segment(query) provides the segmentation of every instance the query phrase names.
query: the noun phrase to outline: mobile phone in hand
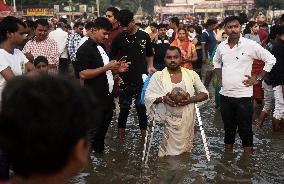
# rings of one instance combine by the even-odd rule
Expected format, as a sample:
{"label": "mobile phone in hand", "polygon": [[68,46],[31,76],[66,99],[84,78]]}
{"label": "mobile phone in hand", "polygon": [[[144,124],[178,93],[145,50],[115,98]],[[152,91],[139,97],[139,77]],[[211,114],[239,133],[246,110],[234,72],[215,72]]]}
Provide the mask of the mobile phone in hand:
{"label": "mobile phone in hand", "polygon": [[127,60],[127,56],[125,56],[121,57],[118,61],[119,62],[126,61]]}

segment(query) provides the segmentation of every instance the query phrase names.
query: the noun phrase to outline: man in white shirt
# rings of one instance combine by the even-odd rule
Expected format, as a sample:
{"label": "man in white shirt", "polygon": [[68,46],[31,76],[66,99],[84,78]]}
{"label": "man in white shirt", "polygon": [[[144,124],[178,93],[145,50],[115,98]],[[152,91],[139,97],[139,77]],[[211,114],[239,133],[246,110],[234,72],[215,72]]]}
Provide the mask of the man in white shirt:
{"label": "man in white shirt", "polygon": [[[239,17],[231,16],[224,19],[225,31],[229,37],[227,40],[219,44],[213,59],[214,67],[222,87],[220,92],[221,96],[221,113],[225,131],[225,137],[224,141],[226,150],[232,150],[235,142],[235,135],[237,129],[240,136],[245,153],[252,153],[253,139],[252,124],[253,106],[252,101],[253,89],[253,85],[258,84],[263,78],[268,71],[269,73],[276,61],[275,57],[254,41],[241,37],[240,33],[241,29],[240,21]],[[257,76],[251,76],[252,64],[254,59],[258,59],[264,61],[265,65],[262,72]]]}
{"label": "man in white shirt", "polygon": [[80,46],[84,44],[89,38],[92,33],[92,29],[94,26],[94,22],[90,21],[91,22],[87,22],[85,25],[86,35],[80,40],[77,50],[78,50]]}
{"label": "man in white shirt", "polygon": [[49,37],[54,40],[57,44],[59,53],[59,74],[66,74],[68,73],[68,69],[69,63],[67,51],[67,42],[68,34],[65,30],[64,32],[65,26],[66,25],[62,22],[58,22],[56,30],[52,31],[49,33]]}
{"label": "man in white shirt", "polygon": [[[12,16],[5,17],[0,23],[0,56],[1,60],[0,65],[0,102],[1,104],[2,91],[5,86],[6,82],[12,79],[17,75],[21,75],[27,71],[31,70],[33,68],[32,64],[28,62],[28,60],[22,52],[17,48],[22,45],[22,44],[26,38],[25,30],[26,26],[22,21]],[[4,154],[0,149],[0,183],[8,180],[9,174],[9,166]]]}

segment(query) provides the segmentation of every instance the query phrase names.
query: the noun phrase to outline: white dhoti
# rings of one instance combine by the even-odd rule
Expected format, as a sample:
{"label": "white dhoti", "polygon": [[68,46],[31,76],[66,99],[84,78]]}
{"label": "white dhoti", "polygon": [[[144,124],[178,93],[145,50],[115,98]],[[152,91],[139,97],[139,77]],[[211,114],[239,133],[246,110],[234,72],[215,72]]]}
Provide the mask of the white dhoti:
{"label": "white dhoti", "polygon": [[[190,152],[192,148],[194,135],[194,125],[195,115],[194,104],[190,104],[182,107],[171,107],[167,105],[163,104],[154,104],[154,101],[158,98],[164,96],[172,91],[172,89],[177,86],[172,83],[167,69],[166,67],[163,71],[157,72],[153,75],[147,88],[145,98],[145,103],[148,113],[151,117],[154,113],[157,121],[165,122],[165,128],[164,132],[161,146],[158,155],[161,157],[167,155],[178,155],[185,152]],[[194,96],[195,91],[208,93],[206,89],[202,83],[197,73],[193,71],[186,69],[182,68],[182,78],[181,87],[192,96]]]}

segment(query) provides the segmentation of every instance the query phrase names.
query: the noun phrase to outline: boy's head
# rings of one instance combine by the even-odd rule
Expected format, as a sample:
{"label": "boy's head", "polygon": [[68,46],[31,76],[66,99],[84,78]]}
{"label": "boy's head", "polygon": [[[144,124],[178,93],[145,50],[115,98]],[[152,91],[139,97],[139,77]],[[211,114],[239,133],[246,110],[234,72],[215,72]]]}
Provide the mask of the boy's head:
{"label": "boy's head", "polygon": [[2,94],[1,110],[0,115],[0,146],[6,154],[16,176],[24,178],[29,178],[33,176],[51,176],[66,173],[65,177],[71,178],[79,172],[88,162],[89,147],[88,134],[93,117],[92,113],[95,108],[94,100],[90,93],[72,83],[66,79],[53,76],[42,75],[35,78],[25,76],[16,78],[8,82]]}
{"label": "boy's head", "polygon": [[48,71],[48,61],[46,57],[42,56],[38,56],[38,57],[34,59],[34,65],[37,70],[41,72],[47,73]]}

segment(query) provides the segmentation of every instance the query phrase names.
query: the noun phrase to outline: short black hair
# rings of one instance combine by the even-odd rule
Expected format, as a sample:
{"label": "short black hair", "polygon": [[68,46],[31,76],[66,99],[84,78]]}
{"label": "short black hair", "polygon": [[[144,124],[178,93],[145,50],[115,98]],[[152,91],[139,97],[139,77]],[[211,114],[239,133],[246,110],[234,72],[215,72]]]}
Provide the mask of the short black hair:
{"label": "short black hair", "polygon": [[268,27],[268,25],[265,21],[264,23],[263,23],[258,26],[264,28]]}
{"label": "short black hair", "polygon": [[94,28],[94,22],[92,21],[87,22],[85,25],[85,29],[87,30],[91,30],[89,29]]}
{"label": "short black hair", "polygon": [[195,28],[195,32],[200,35],[202,35],[202,27],[200,26],[196,26]]}
{"label": "short black hair", "polygon": [[47,64],[48,66],[48,61],[46,57],[44,56],[39,56],[35,58],[33,62],[34,64],[34,66],[36,66],[41,62],[43,62]]}
{"label": "short black hair", "polygon": [[35,22],[31,20],[28,20],[24,21],[25,25],[30,28],[34,29],[35,27]]}
{"label": "short black hair", "polygon": [[179,22],[180,24],[179,19],[178,17],[172,17],[170,20],[171,23],[175,23],[178,28],[179,26]]}
{"label": "short black hair", "polygon": [[158,24],[154,22],[149,25],[156,28],[158,28]]}
{"label": "short black hair", "polygon": [[81,22],[77,22],[74,24],[74,28],[78,28],[79,26],[83,26],[84,28],[84,24]]}
{"label": "short black hair", "polygon": [[64,168],[70,159],[71,152],[78,141],[82,138],[88,140],[88,135],[93,117],[91,109],[95,109],[94,99],[89,92],[72,83],[70,80],[53,76],[41,75],[35,78],[25,76],[17,77],[8,82],[2,94],[2,108],[0,114],[0,146],[6,154],[15,174],[26,178],[32,175],[52,174],[57,172]]}
{"label": "short black hair", "polygon": [[63,22],[64,24],[68,24],[68,23],[67,19],[61,17],[59,20],[59,22]]}
{"label": "short black hair", "polygon": [[186,29],[193,28],[195,29],[195,25],[191,24],[190,24],[186,26],[188,28]]}
{"label": "short black hair", "polygon": [[119,19],[120,25],[124,27],[128,26],[131,21],[133,21],[134,17],[133,11],[132,13],[130,10],[125,9],[120,11]]}
{"label": "short black hair", "polygon": [[241,23],[239,24],[244,24],[248,22],[248,18],[246,14],[242,12],[242,13],[239,14],[239,16]]}
{"label": "short black hair", "polygon": [[4,18],[0,23],[0,43],[4,42],[5,40],[6,42],[7,36],[8,31],[10,33],[14,33],[18,31],[19,29],[19,25],[23,26],[25,28],[26,26],[21,20],[15,17],[11,16],[8,16]]}
{"label": "short black hair", "polygon": [[44,26],[45,27],[49,27],[50,26],[47,20],[45,19],[39,19],[35,21],[35,29],[36,29],[38,25]]}
{"label": "short black hair", "polygon": [[168,25],[166,24],[161,23],[158,25],[158,29],[165,28],[167,29]]}
{"label": "short black hair", "polygon": [[175,46],[169,46],[167,50],[168,50],[172,51],[177,50],[180,55],[181,55],[181,51],[180,48],[179,48]]}
{"label": "short black hair", "polygon": [[108,7],[106,11],[108,11],[112,12],[113,15],[116,20],[120,20],[119,19],[120,12],[118,8],[114,7],[109,7],[109,9]]}
{"label": "short black hair", "polygon": [[245,30],[244,28],[243,33],[244,35],[249,34],[251,33],[251,29],[256,23],[257,25],[256,21],[249,21],[246,25]]}
{"label": "short black hair", "polygon": [[229,23],[233,21],[238,21],[242,26],[242,22],[240,18],[241,17],[235,16],[228,16],[230,17],[226,17],[224,21],[224,26],[225,26]]}
{"label": "short black hair", "polygon": [[112,29],[112,25],[111,23],[107,18],[103,17],[97,17],[99,18],[95,19],[94,24],[94,28],[100,29],[104,29],[108,31],[111,31]]}
{"label": "short black hair", "polygon": [[64,29],[65,27],[65,23],[63,22],[58,22],[56,26],[56,28],[59,28]]}
{"label": "short black hair", "polygon": [[206,25],[207,27],[213,25],[218,24],[218,21],[214,19],[209,19],[206,21]]}
{"label": "short black hair", "polygon": [[272,26],[271,25],[269,36],[269,40],[273,39],[274,40],[278,34],[279,36],[280,34],[280,28],[281,26],[277,24],[276,24]]}

